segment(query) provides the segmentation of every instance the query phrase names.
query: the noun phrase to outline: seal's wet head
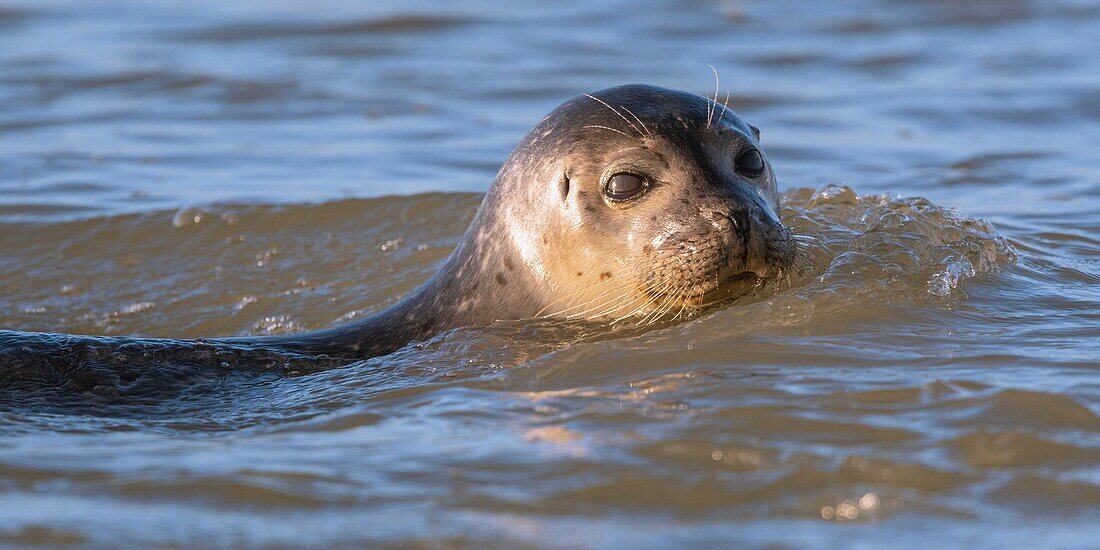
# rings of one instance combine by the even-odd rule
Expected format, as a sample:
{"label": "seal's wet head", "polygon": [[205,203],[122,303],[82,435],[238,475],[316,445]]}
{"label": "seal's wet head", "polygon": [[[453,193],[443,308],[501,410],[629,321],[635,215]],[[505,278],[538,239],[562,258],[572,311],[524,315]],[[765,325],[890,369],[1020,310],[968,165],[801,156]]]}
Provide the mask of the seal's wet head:
{"label": "seal's wet head", "polygon": [[529,134],[504,167],[486,202],[516,204],[506,215],[512,243],[519,256],[539,275],[545,305],[539,315],[600,320],[634,318],[649,320],[686,315],[741,295],[762,280],[779,275],[793,263],[796,242],[778,219],[778,196],[774,174],[759,143],[759,132],[722,104],[692,94],[641,85],[627,85],[577,97],[552,112]]}

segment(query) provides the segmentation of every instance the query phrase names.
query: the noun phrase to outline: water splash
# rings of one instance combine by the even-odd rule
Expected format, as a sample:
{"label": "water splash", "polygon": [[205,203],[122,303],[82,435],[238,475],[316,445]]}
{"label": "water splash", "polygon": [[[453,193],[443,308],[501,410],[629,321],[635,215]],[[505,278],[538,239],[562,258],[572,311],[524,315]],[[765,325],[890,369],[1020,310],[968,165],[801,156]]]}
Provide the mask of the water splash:
{"label": "water splash", "polygon": [[963,278],[973,277],[977,273],[972,263],[966,257],[962,257],[948,264],[943,271],[933,274],[928,281],[928,292],[934,296],[945,297],[949,295],[958,285]]}

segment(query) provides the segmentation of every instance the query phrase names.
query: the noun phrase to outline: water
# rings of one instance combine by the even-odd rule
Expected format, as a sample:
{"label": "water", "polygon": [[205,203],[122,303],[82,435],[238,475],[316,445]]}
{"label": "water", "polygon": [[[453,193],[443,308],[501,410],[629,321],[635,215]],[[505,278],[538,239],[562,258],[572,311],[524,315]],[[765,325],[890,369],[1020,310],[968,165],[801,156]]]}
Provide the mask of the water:
{"label": "water", "polygon": [[140,387],[100,388],[62,404],[7,391],[0,406],[0,544],[263,546],[406,545],[436,546],[913,545],[1091,546],[1100,536],[1100,343],[1100,160],[1094,150],[1100,138],[1100,3],[1091,1],[662,2],[446,3],[392,6],[317,0],[310,2],[2,2],[0,14],[0,329],[173,337],[272,333],[324,327],[388,305],[431,275],[455,245],[498,166],[523,133],[558,103],[580,92],[633,81],[708,93],[713,63],[737,113],[763,130],[763,143],[785,192],[783,213],[800,232],[819,235],[810,270],[792,286],[684,324],[639,334],[522,323],[454,331],[386,357],[312,373],[190,373],[170,392],[141,399]]}

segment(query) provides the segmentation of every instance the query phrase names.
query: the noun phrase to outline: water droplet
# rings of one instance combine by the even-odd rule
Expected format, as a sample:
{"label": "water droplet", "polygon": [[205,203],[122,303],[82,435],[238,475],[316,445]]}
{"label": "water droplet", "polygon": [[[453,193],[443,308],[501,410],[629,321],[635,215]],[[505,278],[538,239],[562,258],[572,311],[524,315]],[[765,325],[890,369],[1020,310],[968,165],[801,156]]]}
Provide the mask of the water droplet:
{"label": "water droplet", "polygon": [[928,280],[928,292],[933,295],[943,297],[948,296],[957,286],[962,279],[969,277],[973,277],[976,273],[973,264],[965,257],[960,257],[946,265],[944,270],[933,274]]}
{"label": "water droplet", "polygon": [[860,512],[855,503],[849,500],[845,500],[836,506],[836,517],[851,520],[858,518]]}
{"label": "water droplet", "polygon": [[859,197],[852,188],[846,185],[835,183],[829,183],[818,188],[811,197],[809,206],[814,207],[826,204],[841,205],[854,205],[859,204]]}

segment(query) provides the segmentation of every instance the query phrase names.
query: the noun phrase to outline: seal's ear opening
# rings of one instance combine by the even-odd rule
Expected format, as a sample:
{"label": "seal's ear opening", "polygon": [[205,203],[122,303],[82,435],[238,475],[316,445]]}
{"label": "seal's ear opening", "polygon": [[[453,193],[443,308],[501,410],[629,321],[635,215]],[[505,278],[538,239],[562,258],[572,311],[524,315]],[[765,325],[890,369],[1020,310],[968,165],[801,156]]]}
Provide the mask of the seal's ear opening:
{"label": "seal's ear opening", "polygon": [[760,131],[757,127],[750,125],[749,126],[758,141],[760,138]]}
{"label": "seal's ear opening", "polygon": [[559,190],[563,201],[567,200],[570,187],[570,180],[567,174],[563,172],[559,181]]}

